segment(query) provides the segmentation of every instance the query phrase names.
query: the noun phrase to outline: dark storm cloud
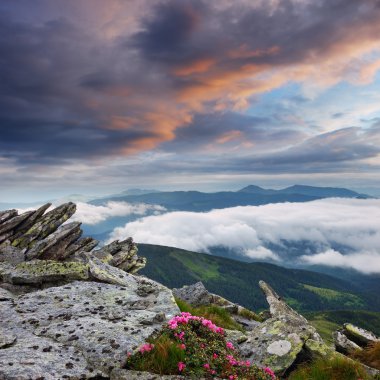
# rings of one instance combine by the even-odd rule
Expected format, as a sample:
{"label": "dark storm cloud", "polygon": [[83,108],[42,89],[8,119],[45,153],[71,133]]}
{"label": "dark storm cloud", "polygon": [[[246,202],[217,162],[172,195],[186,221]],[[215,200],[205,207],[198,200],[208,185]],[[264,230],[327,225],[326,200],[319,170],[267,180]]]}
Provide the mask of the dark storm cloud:
{"label": "dark storm cloud", "polygon": [[[240,68],[245,64],[267,64],[282,65],[310,59],[318,59],[318,55],[328,55],[335,46],[355,33],[361,35],[378,35],[380,27],[369,29],[365,25],[377,23],[380,12],[379,2],[369,0],[359,1],[353,0],[336,0],[308,1],[295,3],[290,0],[281,0],[276,7],[269,2],[258,2],[257,7],[249,3],[245,5],[238,2],[233,6],[218,10],[215,2],[197,0],[198,1],[171,1],[157,6],[153,15],[143,22],[143,29],[134,36],[130,45],[138,48],[147,59],[169,65],[187,64],[203,57],[214,58],[227,69]],[[270,52],[273,47],[279,50]]]}

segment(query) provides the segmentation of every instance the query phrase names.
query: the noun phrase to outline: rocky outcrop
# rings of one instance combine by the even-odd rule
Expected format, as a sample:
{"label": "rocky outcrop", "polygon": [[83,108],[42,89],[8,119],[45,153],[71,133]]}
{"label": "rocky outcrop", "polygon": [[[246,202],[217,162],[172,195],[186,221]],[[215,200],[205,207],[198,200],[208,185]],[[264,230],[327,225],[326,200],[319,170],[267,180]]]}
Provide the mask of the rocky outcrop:
{"label": "rocky outcrop", "polygon": [[91,238],[81,238],[80,223],[65,223],[75,211],[75,204],[68,203],[44,214],[50,205],[20,215],[14,210],[0,213],[1,244],[0,249],[0,380],[20,379],[109,379],[112,371],[122,368],[128,352],[133,352],[151,336],[160,330],[164,322],[179,312],[171,291],[162,285],[148,279],[133,274],[145,264],[145,260],[137,256],[137,248],[131,238],[121,242],[115,242],[96,251],[92,251],[97,242]]}
{"label": "rocky outcrop", "polygon": [[254,361],[260,365],[271,367],[277,374],[282,375],[302,356],[313,356],[326,354],[332,350],[326,346],[314,327],[309,324],[307,320],[286,304],[276,293],[271,287],[264,282],[260,280],[260,286],[265,295],[270,308],[271,317],[251,331],[247,333],[247,339],[239,345],[239,349],[244,357]]}
{"label": "rocky outcrop", "polygon": [[347,338],[361,347],[364,347],[372,343],[375,343],[380,342],[380,339],[373,333],[362,328],[356,326],[350,323],[345,323],[343,326],[342,332]]}
{"label": "rocky outcrop", "polygon": [[[121,241],[115,241],[95,251],[92,250],[98,245],[98,241],[90,237],[81,238],[82,232],[79,222],[66,223],[76,211],[76,205],[70,202],[46,212],[52,206],[49,202],[36,210],[28,211],[19,215],[16,210],[8,210],[0,213],[0,262],[16,265],[26,262],[37,260],[61,261],[63,262],[82,261],[84,252],[92,252],[94,256],[111,265],[128,272],[135,273],[145,266],[145,259],[138,256],[136,246],[131,238]],[[20,267],[14,270],[19,271]]]}
{"label": "rocky outcrop", "polygon": [[355,351],[362,350],[362,348],[355,343],[353,342],[349,339],[340,331],[335,331],[333,334],[333,338],[336,350],[341,353],[347,355],[354,353]]}
{"label": "rocky outcrop", "polygon": [[336,350],[346,355],[348,355],[361,350],[371,344],[375,343],[380,342],[380,339],[373,333],[364,329],[349,323],[345,323],[341,329],[334,332],[333,337]]}

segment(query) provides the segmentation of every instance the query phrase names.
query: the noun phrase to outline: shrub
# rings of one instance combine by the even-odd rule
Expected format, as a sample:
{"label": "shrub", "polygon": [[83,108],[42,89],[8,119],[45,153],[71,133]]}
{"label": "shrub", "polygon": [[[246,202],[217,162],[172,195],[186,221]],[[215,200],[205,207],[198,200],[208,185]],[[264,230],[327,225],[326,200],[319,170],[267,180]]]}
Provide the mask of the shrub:
{"label": "shrub", "polygon": [[337,357],[331,359],[325,358],[318,359],[310,363],[299,366],[295,371],[291,373],[288,379],[291,380],[359,380],[357,379],[368,380],[372,379],[364,370],[360,363],[348,359]]}
{"label": "shrub", "polygon": [[216,377],[232,380],[273,380],[277,378],[269,368],[262,369],[247,361],[240,360],[232,343],[226,341],[224,329],[215,325],[212,321],[198,316],[194,316],[187,312],[183,312],[178,316],[172,318],[164,328],[160,336],[148,344],[143,345],[135,354],[128,357],[126,367],[130,369],[151,371],[161,374],[182,374],[197,379],[202,377],[210,379]]}
{"label": "shrub", "polygon": [[380,370],[380,342],[379,342],[368,345],[365,349],[358,351],[351,355],[352,357],[369,366]]}

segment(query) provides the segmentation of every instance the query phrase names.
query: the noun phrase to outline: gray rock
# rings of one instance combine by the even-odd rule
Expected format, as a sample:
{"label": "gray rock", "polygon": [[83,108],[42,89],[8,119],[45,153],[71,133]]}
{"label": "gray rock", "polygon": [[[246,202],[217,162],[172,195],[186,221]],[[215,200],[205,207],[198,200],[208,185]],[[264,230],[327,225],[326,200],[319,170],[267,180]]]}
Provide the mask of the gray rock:
{"label": "gray rock", "polygon": [[17,210],[13,209],[11,210],[0,211],[0,225],[7,221],[9,219],[14,217],[18,215],[18,214]]}
{"label": "gray rock", "polygon": [[295,361],[298,356],[304,348],[305,344],[308,340],[313,340],[324,347],[323,341],[314,328],[309,324],[307,320],[291,308],[265,283],[261,281],[260,286],[264,293],[269,304],[272,317],[268,319],[251,331],[247,332],[247,340],[239,345],[240,352],[244,358],[251,360],[257,364],[263,366],[268,366],[274,370],[278,375],[283,375],[286,371]]}
{"label": "gray rock", "polygon": [[51,203],[47,203],[38,209],[34,211],[33,212],[27,219],[17,226],[17,232],[13,235],[11,239],[10,239],[12,243],[16,241],[16,240],[24,235],[38,220],[42,217],[45,212],[51,205]]}
{"label": "gray rock", "polygon": [[336,331],[333,333],[333,337],[336,350],[346,355],[362,349],[362,348],[355,343],[350,340],[340,331]]}
{"label": "gray rock", "polygon": [[44,239],[37,242],[26,254],[26,259],[31,260],[37,258],[41,259],[54,260],[63,260],[69,256],[70,251],[67,250],[68,246],[72,243],[79,239],[82,233],[80,227],[81,223],[77,222],[69,223],[61,227],[55,232],[51,234]]}
{"label": "gray rock", "polygon": [[36,240],[41,241],[54,232],[75,213],[76,209],[76,205],[72,202],[68,202],[46,213],[31,226],[28,231],[23,234],[22,236],[15,240],[12,244],[20,248],[25,248],[30,249],[34,245]]}
{"label": "gray rock", "polygon": [[137,255],[138,250],[136,245],[133,242],[132,237],[120,242],[117,240],[105,246],[98,250],[92,251],[93,255],[100,259],[102,261],[110,264],[130,273],[135,273],[139,270],[144,267],[146,263],[146,259],[138,256]]}
{"label": "gray rock", "polygon": [[[83,252],[91,252],[99,242],[90,237],[80,238],[82,231],[78,222],[63,224],[76,212],[76,204],[68,202],[46,213],[51,204],[46,204],[38,209],[18,215],[16,210],[10,210],[0,213],[0,262],[6,262],[16,264],[33,259],[67,261],[81,261],[80,256]],[[129,273],[135,273],[146,265],[146,260],[137,255],[137,248],[132,239],[132,237],[120,242],[116,241],[93,253],[98,258]]]}
{"label": "gray rock", "polygon": [[49,283],[61,281],[88,280],[89,278],[89,274],[88,265],[72,262],[63,262],[65,263],[47,260],[32,260],[32,261],[20,263],[14,266],[6,263],[0,263],[0,277],[3,282],[18,285],[26,285],[30,284],[35,285],[40,285],[43,283]]}
{"label": "gray rock", "polygon": [[370,331],[364,330],[366,329],[361,328],[349,323],[345,323],[342,330],[343,334],[349,339],[358,345],[362,347],[364,347],[371,343],[375,343],[380,341],[380,339],[376,337],[376,335]]}
{"label": "gray rock", "polygon": [[5,289],[1,287],[0,288],[0,302],[3,301],[8,301],[13,299],[14,297],[14,296],[10,291]]}
{"label": "gray rock", "polygon": [[208,292],[208,291],[205,287],[202,282],[197,282],[197,283],[179,288],[175,288],[172,290],[174,296],[192,305],[196,306],[205,305],[209,305],[212,301],[212,294]]}
{"label": "gray rock", "polygon": [[0,243],[5,240],[4,237],[10,235],[4,235],[7,233],[11,232],[12,235],[14,233],[14,229],[19,225],[25,220],[35,213],[33,211],[29,211],[20,215],[14,216],[15,217],[9,219],[5,222],[0,225],[0,234],[1,238]]}
{"label": "gray rock", "polygon": [[130,275],[122,270],[102,262],[102,261],[95,257],[87,254],[88,259],[90,275],[94,280],[112,284],[124,286],[127,285],[130,280]]}
{"label": "gray rock", "polygon": [[[52,287],[17,297],[12,301],[0,302],[0,313],[7,321],[4,330],[17,337],[16,345],[1,350],[0,363],[5,378],[29,378],[24,373],[33,378],[44,371],[53,378],[60,378],[64,373],[73,376],[79,372],[88,373],[92,369],[107,376],[115,368],[120,368],[125,360],[127,352],[132,352],[145,342],[148,337],[160,330],[163,323],[179,312],[170,290],[154,281],[126,274],[128,280],[124,286],[90,282],[74,282],[63,286]],[[61,363],[71,362],[75,366],[70,370],[79,369],[71,375],[65,366],[55,366],[57,360]],[[35,370],[28,372],[25,362],[34,359]],[[51,352],[42,359],[42,354],[48,345],[52,346]],[[11,358],[13,365],[9,367],[7,362]],[[21,363],[15,358],[22,358]]]}
{"label": "gray rock", "polygon": [[4,331],[1,327],[0,330],[0,349],[2,349],[10,346],[16,342],[17,338],[14,334]]}
{"label": "gray rock", "polygon": [[66,257],[69,257],[75,254],[79,254],[85,252],[89,252],[91,251],[98,245],[99,241],[90,237],[85,237],[80,239],[79,239],[74,243],[69,246],[66,250]]}
{"label": "gray rock", "polygon": [[23,251],[15,247],[14,247],[8,243],[9,244],[4,244],[0,249],[0,262],[6,262],[14,264],[17,264],[22,262],[25,261],[25,256]]}

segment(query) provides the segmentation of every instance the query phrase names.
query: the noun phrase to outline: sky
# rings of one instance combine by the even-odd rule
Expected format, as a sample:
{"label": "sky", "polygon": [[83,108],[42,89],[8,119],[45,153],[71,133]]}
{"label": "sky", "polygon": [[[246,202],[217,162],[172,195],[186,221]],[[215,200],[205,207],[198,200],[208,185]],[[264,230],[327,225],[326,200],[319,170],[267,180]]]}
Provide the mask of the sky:
{"label": "sky", "polygon": [[92,194],[107,194],[135,187],[164,189],[235,190],[251,183],[275,188],[298,183],[327,186],[342,186],[380,195],[380,0],[133,0],[1,0],[0,5],[0,198],[2,202],[48,199],[73,193]]}

